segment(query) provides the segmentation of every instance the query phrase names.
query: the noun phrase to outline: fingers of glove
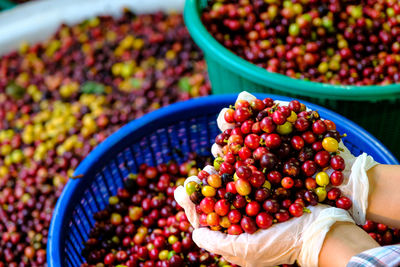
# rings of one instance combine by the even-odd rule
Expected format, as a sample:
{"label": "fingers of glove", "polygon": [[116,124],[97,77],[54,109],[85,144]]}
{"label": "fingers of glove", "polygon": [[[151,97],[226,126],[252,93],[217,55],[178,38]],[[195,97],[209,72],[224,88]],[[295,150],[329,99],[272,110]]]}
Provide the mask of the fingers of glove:
{"label": "fingers of glove", "polygon": [[[298,256],[302,245],[301,238],[303,233],[309,226],[325,210],[330,206],[320,204],[309,208],[311,212],[300,217],[292,219],[282,224],[275,224],[268,229],[264,230],[260,230],[253,234],[243,234],[236,236],[230,236],[217,231],[213,231],[206,228],[198,228],[193,233],[193,240],[199,246],[213,253],[220,254],[230,262],[244,266],[272,266],[282,264],[292,264]],[[332,216],[336,216],[334,212]]]}
{"label": "fingers of glove", "polygon": [[223,108],[219,114],[217,118],[217,124],[219,129],[223,132],[228,129],[231,129],[235,127],[235,125],[234,123],[230,123],[226,122],[225,117],[224,119],[225,112],[229,109],[227,108]]}
{"label": "fingers of glove", "polygon": [[235,264],[239,266],[246,267],[251,267],[255,266],[251,264],[247,261],[240,257],[234,256],[225,256],[224,258],[229,262],[233,264]]}
{"label": "fingers of glove", "polygon": [[357,157],[351,169],[351,173],[349,181],[344,185],[341,189],[344,195],[350,195],[353,202],[351,209],[349,211],[353,217],[356,223],[361,225],[365,224],[366,216],[366,212],[368,205],[369,183],[367,172],[368,170],[378,164],[373,158],[364,153],[358,157]]}
{"label": "fingers of glove", "polygon": [[216,158],[217,157],[223,157],[224,155],[222,151],[222,147],[219,145],[215,143],[214,143],[211,149],[211,151],[212,155]]}
{"label": "fingers of glove", "polygon": [[210,165],[207,165],[203,170],[207,172],[207,173],[211,175],[214,174],[218,174],[218,173],[214,167]]}
{"label": "fingers of glove", "polygon": [[339,147],[342,151],[341,150],[340,154],[346,162],[347,159],[348,160],[354,160],[355,158],[355,157],[345,145],[342,140],[339,143]]}
{"label": "fingers of glove", "polygon": [[186,185],[190,182],[193,181],[197,183],[198,184],[202,183],[201,182],[201,180],[196,176],[191,176],[187,178],[184,182],[184,186],[186,189]]}
{"label": "fingers of glove", "polygon": [[246,100],[247,102],[251,102],[251,101],[256,99],[257,98],[253,95],[245,91],[244,91],[242,92],[241,92],[238,96],[236,101],[241,100]]}
{"label": "fingers of glove", "polygon": [[174,193],[174,197],[176,201],[185,211],[185,213],[189,221],[194,228],[198,228],[199,226],[199,221],[195,206],[195,205],[190,199],[184,187],[180,186],[175,189]]}
{"label": "fingers of glove", "polygon": [[[217,123],[218,127],[222,132],[228,129],[232,129],[236,126],[235,125],[234,123],[227,123],[224,118],[225,112],[229,109],[227,108],[223,108],[219,114],[217,119]],[[242,91],[238,96],[236,101],[241,100],[245,100],[249,102],[257,98],[251,94],[247,93],[249,92]]]}
{"label": "fingers of glove", "polygon": [[236,242],[235,242],[238,237],[233,235],[228,235],[218,231],[213,231],[207,228],[198,228],[193,231],[192,236],[193,241],[200,247],[210,252],[218,254],[224,257],[231,257],[242,256],[241,252],[236,250]]}
{"label": "fingers of glove", "polygon": [[[194,242],[200,247],[210,252],[221,255],[230,262],[243,266],[256,266],[252,264],[258,256],[253,252],[257,249],[253,249],[265,242],[265,238],[260,240],[259,235],[260,231],[255,234],[250,235],[245,233],[240,235],[228,235],[217,231],[213,231],[207,228],[198,228],[193,231],[192,236]],[[262,258],[257,261],[262,266],[267,266],[262,263]],[[266,253],[265,257],[268,257],[267,251]]]}
{"label": "fingers of glove", "polygon": [[282,264],[290,264],[294,262],[300,250],[301,245],[299,241],[304,223],[302,223],[303,218],[294,218],[287,222],[280,224],[275,224],[267,230],[260,230],[253,234],[229,235],[216,231],[209,230],[208,228],[199,228],[194,231],[192,237],[195,243],[199,246],[213,253],[219,254],[231,262],[243,266],[272,266]]}
{"label": "fingers of glove", "polygon": [[342,140],[339,144],[339,147],[342,151],[338,154],[344,159],[345,163],[345,169],[343,172],[344,175],[348,174],[347,178],[350,175],[351,169],[356,159],[356,158],[344,144]]}

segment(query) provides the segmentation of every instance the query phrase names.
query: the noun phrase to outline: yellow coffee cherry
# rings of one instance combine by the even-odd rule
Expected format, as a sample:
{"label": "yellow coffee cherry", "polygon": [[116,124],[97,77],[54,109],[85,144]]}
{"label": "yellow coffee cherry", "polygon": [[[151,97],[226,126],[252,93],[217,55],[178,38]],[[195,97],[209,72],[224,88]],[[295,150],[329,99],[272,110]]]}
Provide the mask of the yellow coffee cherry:
{"label": "yellow coffee cherry", "polygon": [[229,228],[231,224],[231,223],[228,218],[229,217],[225,216],[221,218],[220,221],[220,226],[224,228]]}
{"label": "yellow coffee cherry", "polygon": [[318,197],[318,201],[321,202],[325,200],[327,195],[327,192],[325,188],[323,187],[317,187],[315,191],[315,193],[316,193]]}
{"label": "yellow coffee cherry", "polygon": [[331,137],[327,137],[323,139],[322,144],[323,147],[326,151],[331,152],[336,152],[338,150],[339,146],[339,144],[337,140]]}
{"label": "yellow coffee cherry", "polygon": [[203,187],[201,191],[202,191],[202,194],[206,197],[212,197],[216,195],[216,189],[211,186],[207,185]]}
{"label": "yellow coffee cherry", "polygon": [[329,180],[329,175],[325,172],[319,172],[318,174],[317,172],[316,179],[315,177],[316,183],[320,186],[325,186],[329,184],[330,178]]}

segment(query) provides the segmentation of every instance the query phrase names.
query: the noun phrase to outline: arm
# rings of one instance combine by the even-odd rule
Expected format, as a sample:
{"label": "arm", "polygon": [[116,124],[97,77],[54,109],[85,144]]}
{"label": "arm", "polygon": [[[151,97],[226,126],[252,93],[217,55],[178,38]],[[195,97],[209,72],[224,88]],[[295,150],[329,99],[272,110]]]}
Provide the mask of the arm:
{"label": "arm", "polygon": [[369,181],[369,190],[367,214],[367,219],[385,224],[391,227],[400,228],[400,165],[377,165],[369,170],[367,173]]}
{"label": "arm", "polygon": [[342,267],[346,266],[350,259],[355,255],[372,248],[379,247],[379,244],[374,240],[363,230],[359,227],[351,223],[345,222],[336,222],[331,228],[326,236],[319,255],[319,266],[324,267]]}
{"label": "arm", "polygon": [[379,267],[388,266],[400,266],[400,245],[390,245],[392,246],[387,246],[374,248],[363,252],[352,257],[346,267],[374,267],[381,266]]}

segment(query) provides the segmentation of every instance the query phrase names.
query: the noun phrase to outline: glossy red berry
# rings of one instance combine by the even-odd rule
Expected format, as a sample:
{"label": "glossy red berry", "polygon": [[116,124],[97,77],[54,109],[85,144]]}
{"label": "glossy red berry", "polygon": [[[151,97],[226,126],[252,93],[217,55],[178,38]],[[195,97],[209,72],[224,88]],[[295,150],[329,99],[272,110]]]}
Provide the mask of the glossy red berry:
{"label": "glossy red berry", "polygon": [[273,99],[269,98],[265,98],[264,100],[263,98],[263,102],[265,105],[265,107],[270,107],[274,105],[274,103]]}
{"label": "glossy red berry", "polygon": [[266,229],[270,227],[273,223],[273,217],[269,214],[265,212],[260,212],[256,217],[256,222],[257,226],[261,229]]}
{"label": "glossy red berry", "polygon": [[266,137],[265,142],[266,147],[268,147],[270,149],[274,149],[278,148],[281,144],[281,139],[279,135],[274,133],[273,133],[271,134],[270,134]]}
{"label": "glossy red berry", "polygon": [[246,213],[247,215],[252,217],[257,215],[259,213],[260,209],[260,204],[256,201],[253,201],[249,202],[246,206]]}
{"label": "glossy red berry", "polygon": [[290,177],[286,177],[282,179],[281,182],[282,187],[288,189],[292,188],[294,186],[294,182],[292,178]]}
{"label": "glossy red berry", "polygon": [[265,107],[265,105],[263,101],[259,99],[255,99],[251,101],[250,102],[250,106],[254,109],[252,110],[260,111],[264,109]]}
{"label": "glossy red berry", "polygon": [[306,131],[309,127],[310,126],[310,122],[307,119],[303,117],[299,117],[296,121],[294,127],[295,125],[295,127],[298,131],[302,132]]}
{"label": "glossy red berry", "polygon": [[312,144],[312,149],[317,152],[322,150],[323,149],[322,142],[320,141],[318,141]]}
{"label": "glossy red berry", "polygon": [[340,197],[341,193],[340,189],[336,188],[333,188],[329,190],[327,194],[327,198],[330,200],[336,200]]}
{"label": "glossy red berry", "polygon": [[251,133],[253,124],[254,124],[254,122],[250,120],[249,120],[247,121],[246,121],[242,124],[240,129],[243,134],[247,134]]}
{"label": "glossy red berry", "polygon": [[246,146],[253,150],[259,147],[260,145],[260,137],[258,135],[254,134],[250,134],[245,137],[245,142],[244,142]]}
{"label": "glossy red berry", "polygon": [[262,119],[259,125],[262,131],[266,132],[267,133],[271,133],[276,130],[276,125],[271,117],[266,117]]}
{"label": "glossy red berry", "polygon": [[317,120],[317,121],[313,123],[312,128],[313,132],[318,135],[320,135],[324,134],[327,130],[327,128],[325,124],[322,120]]}
{"label": "glossy red berry", "polygon": [[313,161],[309,160],[305,162],[304,162],[301,167],[304,174],[308,177],[312,176],[316,173],[317,169],[317,164]]}
{"label": "glossy red berry", "polygon": [[284,115],[281,111],[277,110],[278,111],[273,112],[272,117],[274,123],[278,125],[281,125],[285,123],[286,121],[286,117],[288,117]]}
{"label": "glossy red berry", "polygon": [[228,231],[227,231],[229,235],[239,235],[244,232],[243,231],[241,226],[237,224],[232,224],[228,229]]}
{"label": "glossy red berry", "polygon": [[314,178],[313,178],[310,177],[306,178],[305,182],[305,186],[308,190],[312,190],[316,188],[317,186],[317,184]]}
{"label": "glossy red berry", "polygon": [[332,172],[332,173],[330,177],[330,183],[334,186],[339,186],[343,183],[344,179],[344,176],[342,172],[340,171],[336,171]]}
{"label": "glossy red berry", "polygon": [[225,199],[221,199],[216,202],[214,208],[216,214],[220,216],[224,216],[227,215],[230,209],[230,203]]}
{"label": "glossy red berry", "polygon": [[300,112],[301,106],[300,102],[297,100],[293,100],[289,103],[288,107],[291,108],[289,109],[297,113]]}
{"label": "glossy red berry", "polygon": [[337,171],[343,171],[345,168],[345,163],[344,159],[340,156],[338,155],[336,155],[331,158],[330,164],[333,169]]}
{"label": "glossy red berry", "polygon": [[238,108],[240,109],[236,109],[234,113],[234,118],[236,122],[243,122],[249,119],[251,115],[250,111],[246,108]]}
{"label": "glossy red berry", "polygon": [[272,171],[268,173],[267,177],[268,181],[269,181],[273,184],[277,184],[281,183],[282,176],[280,172],[276,171]]}
{"label": "glossy red berry", "polygon": [[258,147],[258,148],[254,150],[253,155],[253,159],[256,160],[260,160],[263,155],[267,153],[268,153],[268,149],[265,147]]}
{"label": "glossy red berry", "polygon": [[204,213],[208,214],[214,211],[215,202],[213,198],[209,197],[205,197],[200,203],[200,208]]}
{"label": "glossy red berry", "polygon": [[380,223],[378,223],[377,226],[377,230],[380,232],[385,232],[388,228],[388,226],[384,224]]}
{"label": "glossy red berry", "polygon": [[270,190],[266,188],[260,188],[256,190],[254,196],[256,201],[261,202],[259,203],[263,203],[269,196],[270,198]]}
{"label": "glossy red berry", "polygon": [[233,202],[233,206],[237,209],[239,209],[245,207],[247,203],[245,197],[244,197],[240,195],[235,195],[235,198]]}
{"label": "glossy red berry", "polygon": [[239,178],[246,179],[250,178],[250,177],[252,174],[252,172],[250,168],[246,166],[241,166],[236,170],[236,174]]}
{"label": "glossy red berry", "polygon": [[274,169],[277,163],[278,163],[278,159],[276,155],[272,153],[268,152],[262,156],[260,160],[261,169],[262,167],[264,172],[264,170],[266,171]]}
{"label": "glossy red berry", "polygon": [[305,142],[305,143],[309,144],[313,144],[316,140],[316,136],[311,131],[308,131],[304,132],[301,136]]}
{"label": "glossy red berry", "polygon": [[251,234],[252,234],[257,231],[257,226],[255,222],[252,218],[246,216],[241,219],[241,223],[240,224],[242,228],[246,233]]}
{"label": "glossy red berry", "polygon": [[224,117],[225,121],[229,123],[233,123],[235,122],[235,118],[234,117],[235,111],[232,109],[227,109],[224,115]]}
{"label": "glossy red berry", "polygon": [[279,205],[277,201],[272,199],[268,199],[270,200],[266,200],[263,204],[263,209],[270,214],[274,214],[274,213],[278,212],[279,208]]}
{"label": "glossy red berry", "polygon": [[284,222],[290,219],[290,216],[288,211],[286,210],[281,210],[275,214],[275,218],[279,221],[277,222]]}
{"label": "glossy red berry", "polygon": [[115,257],[113,253],[111,253],[107,254],[104,258],[104,264],[108,265],[112,265],[114,263],[115,259]]}
{"label": "glossy red berry", "polygon": [[242,216],[239,210],[235,209],[233,210],[232,210],[228,213],[228,217],[229,221],[233,224],[236,224],[240,222]]}
{"label": "glossy red berry", "polygon": [[362,227],[365,231],[369,233],[370,232],[374,231],[376,228],[376,223],[372,221],[368,220],[367,220],[365,224]]}
{"label": "glossy red berry", "polygon": [[331,157],[329,152],[328,152],[324,150],[322,151],[320,151],[315,154],[314,160],[318,165],[319,166],[323,168],[328,166],[330,162]]}
{"label": "glossy red berry", "polygon": [[304,147],[305,143],[303,139],[299,136],[293,136],[291,140],[291,144],[294,149],[299,151]]}
{"label": "glossy red berry", "polygon": [[245,146],[241,148],[238,153],[239,157],[243,160],[244,160],[251,157],[252,155],[252,151],[247,147]]}
{"label": "glossy red berry", "polygon": [[289,210],[290,214],[295,217],[299,217],[303,215],[303,206],[299,204],[295,203],[291,205],[290,204]]}
{"label": "glossy red berry", "polygon": [[340,198],[336,200],[336,205],[339,209],[340,208],[347,210],[350,209],[351,205],[352,207],[352,201],[347,197],[344,196],[340,197]]}

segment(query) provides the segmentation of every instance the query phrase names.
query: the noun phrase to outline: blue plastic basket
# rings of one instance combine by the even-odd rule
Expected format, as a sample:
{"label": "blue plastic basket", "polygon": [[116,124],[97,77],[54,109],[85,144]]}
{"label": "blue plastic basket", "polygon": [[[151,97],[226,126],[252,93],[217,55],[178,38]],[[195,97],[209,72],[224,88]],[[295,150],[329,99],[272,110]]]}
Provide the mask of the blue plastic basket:
{"label": "blue plastic basket", "polygon": [[[83,248],[83,242],[87,240],[89,231],[94,223],[93,214],[106,207],[109,197],[116,194],[118,188],[123,186],[123,179],[128,173],[137,171],[139,164],[144,163],[154,165],[175,159],[179,162],[185,161],[175,149],[180,149],[184,154],[188,152],[196,152],[201,155],[210,155],[210,148],[216,136],[219,132],[216,122],[217,115],[222,108],[231,105],[236,99],[237,95],[223,95],[206,97],[179,103],[170,106],[153,112],[128,124],[101,143],[77,168],[75,175],[83,175],[81,179],[70,180],[66,186],[55,208],[49,232],[47,251],[47,259],[50,267],[71,266],[79,266],[84,260],[80,253]],[[374,157],[378,162],[388,164],[399,164],[393,155],[377,140],[366,131],[340,115],[319,106],[301,101],[313,110],[318,110],[322,118],[329,119],[336,123],[338,131],[349,136],[343,140],[351,152],[357,155],[362,152],[366,152]],[[272,95],[258,94],[258,98],[270,97],[276,100],[291,101],[291,98]]]}

